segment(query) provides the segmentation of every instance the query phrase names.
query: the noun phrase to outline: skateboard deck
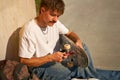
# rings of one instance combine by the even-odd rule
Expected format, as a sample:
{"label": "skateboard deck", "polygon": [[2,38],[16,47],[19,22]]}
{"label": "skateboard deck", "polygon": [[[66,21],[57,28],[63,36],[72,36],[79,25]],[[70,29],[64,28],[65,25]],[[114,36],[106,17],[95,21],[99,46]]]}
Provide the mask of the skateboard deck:
{"label": "skateboard deck", "polygon": [[69,38],[62,34],[60,34],[60,39],[59,37],[60,41],[60,51],[62,52],[66,52],[64,53],[68,54],[68,58],[64,60],[61,62],[64,66],[69,67],[73,67],[78,66],[84,68],[88,66],[88,58],[85,52],[82,48],[76,46],[73,41],[69,39]]}

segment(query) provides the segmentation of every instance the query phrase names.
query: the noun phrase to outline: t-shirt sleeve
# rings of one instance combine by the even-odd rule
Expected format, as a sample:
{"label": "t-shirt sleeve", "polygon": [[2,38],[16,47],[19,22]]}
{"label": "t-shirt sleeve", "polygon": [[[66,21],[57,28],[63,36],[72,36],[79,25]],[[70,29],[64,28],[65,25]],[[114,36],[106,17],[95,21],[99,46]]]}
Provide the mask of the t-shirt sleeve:
{"label": "t-shirt sleeve", "polygon": [[58,19],[57,24],[57,25],[59,32],[59,34],[67,34],[69,31],[67,27],[65,27]]}
{"label": "t-shirt sleeve", "polygon": [[20,30],[20,35],[19,48],[19,57],[28,58],[30,58],[34,55],[35,51],[35,43],[33,39],[32,40],[32,35],[28,32],[26,31],[24,27]]}

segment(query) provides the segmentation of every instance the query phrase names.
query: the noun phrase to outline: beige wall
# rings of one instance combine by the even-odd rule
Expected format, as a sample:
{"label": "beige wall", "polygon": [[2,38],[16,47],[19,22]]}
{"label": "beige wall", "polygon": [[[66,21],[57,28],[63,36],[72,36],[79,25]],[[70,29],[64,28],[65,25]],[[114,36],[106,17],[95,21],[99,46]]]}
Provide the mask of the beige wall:
{"label": "beige wall", "polygon": [[18,44],[18,36],[19,28],[27,21],[32,18],[36,16],[35,2],[34,1],[36,0],[0,0],[0,60],[2,60],[6,58],[12,59],[17,58]]}
{"label": "beige wall", "polygon": [[68,27],[74,31],[79,35],[83,42],[85,42],[89,48],[90,52],[91,52],[92,58],[94,62],[94,65],[99,68],[112,69],[116,69],[120,70],[120,0],[64,0],[66,5],[65,13],[64,15],[60,17],[62,22]]}

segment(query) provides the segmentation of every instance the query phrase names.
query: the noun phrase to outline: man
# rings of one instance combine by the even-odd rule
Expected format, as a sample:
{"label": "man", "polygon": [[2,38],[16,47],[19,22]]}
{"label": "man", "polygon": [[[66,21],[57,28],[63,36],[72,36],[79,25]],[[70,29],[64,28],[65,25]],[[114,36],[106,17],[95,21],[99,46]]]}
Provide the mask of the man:
{"label": "man", "polygon": [[[41,0],[40,14],[36,18],[32,20],[24,26],[24,27],[21,31],[20,35],[21,35],[20,49],[19,54],[20,52],[21,62],[22,62],[30,66],[39,66],[46,63],[47,62],[55,61],[60,62],[62,61],[63,53],[59,52],[54,52],[54,49],[57,42],[59,38],[59,34],[65,34],[77,44],[75,45],[77,45],[82,48],[82,45],[80,40],[76,34],[72,32],[71,32],[59,21],[58,20],[59,16],[61,16],[63,14],[64,10],[64,4],[62,0]],[[48,53],[41,53],[42,51],[39,52],[40,48],[44,46],[41,45],[47,46],[44,48],[52,49],[49,51],[44,51]],[[46,55],[49,53],[51,53],[50,55]],[[41,59],[45,59],[45,61],[43,60]],[[32,56],[35,55],[35,57]],[[54,58],[57,57],[59,58]],[[37,40],[39,41],[36,41]],[[29,54],[31,55],[28,55]],[[27,59],[28,58],[30,59]]]}
{"label": "man", "polygon": [[79,67],[69,69],[69,68],[63,66],[60,62],[67,58],[67,54],[66,56],[65,53],[60,52],[59,49],[59,34],[64,34],[68,37],[78,46],[84,49],[88,55],[90,61],[91,61],[90,54],[84,44],[83,47],[80,39],[75,33],[68,30],[58,19],[64,12],[65,5],[63,1],[64,0],[41,0],[39,15],[35,18],[26,23],[23,27],[20,32],[20,36],[19,51],[20,62],[25,64],[32,68],[31,72],[35,74],[42,80],[70,80],[71,78],[78,77],[84,78],[95,77],[95,72],[92,62],[89,63],[88,68],[84,69],[80,69]]}
{"label": "man", "polygon": [[58,19],[64,12],[65,5],[63,1],[64,0],[41,0],[39,15],[34,19],[33,19],[24,25],[20,32],[20,40],[19,51],[20,61],[25,64],[29,66],[36,67],[41,66],[47,63],[52,62],[59,62],[63,61],[63,59],[67,58],[67,54],[66,56],[65,53],[59,52],[58,47],[59,43],[57,43],[59,40],[59,34],[64,34],[75,42],[77,46],[83,48],[82,45],[80,38],[73,32],[69,31]]}

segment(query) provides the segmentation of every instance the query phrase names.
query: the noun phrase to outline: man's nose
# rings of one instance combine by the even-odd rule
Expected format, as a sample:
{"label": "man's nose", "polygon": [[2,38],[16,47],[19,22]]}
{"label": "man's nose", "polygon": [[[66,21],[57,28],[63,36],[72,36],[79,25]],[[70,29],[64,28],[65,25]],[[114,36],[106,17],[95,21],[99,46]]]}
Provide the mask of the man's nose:
{"label": "man's nose", "polygon": [[52,19],[55,21],[59,20],[58,19],[58,17],[56,16]]}

